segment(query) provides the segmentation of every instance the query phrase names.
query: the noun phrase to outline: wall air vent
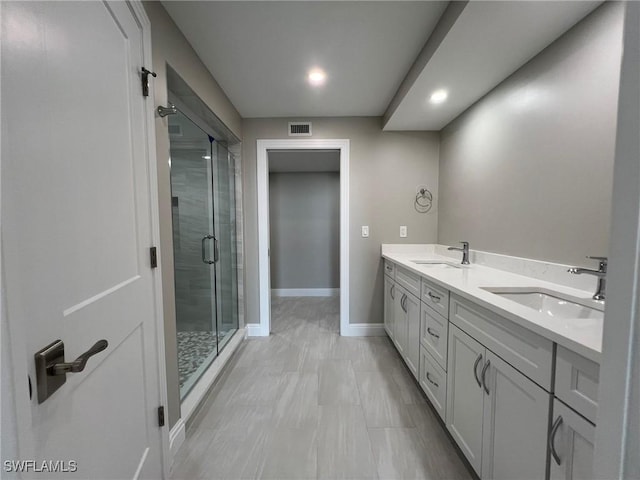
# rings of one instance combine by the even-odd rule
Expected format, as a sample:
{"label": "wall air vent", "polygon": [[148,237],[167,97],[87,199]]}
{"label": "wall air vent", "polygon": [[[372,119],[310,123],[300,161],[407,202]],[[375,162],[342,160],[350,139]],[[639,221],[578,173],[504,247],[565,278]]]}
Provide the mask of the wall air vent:
{"label": "wall air vent", "polygon": [[312,136],[312,126],[311,122],[289,122],[289,136]]}
{"label": "wall air vent", "polygon": [[182,129],[180,125],[176,124],[172,125],[168,125],[168,130],[170,138],[171,137],[182,137],[183,135]]}

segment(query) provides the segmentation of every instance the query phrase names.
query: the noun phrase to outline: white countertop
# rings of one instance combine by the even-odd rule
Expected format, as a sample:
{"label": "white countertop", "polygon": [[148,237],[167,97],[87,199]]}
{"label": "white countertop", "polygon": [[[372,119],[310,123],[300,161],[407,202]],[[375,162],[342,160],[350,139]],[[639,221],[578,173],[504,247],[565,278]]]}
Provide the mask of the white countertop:
{"label": "white countertop", "polygon": [[473,264],[459,268],[437,268],[416,264],[411,260],[441,260],[452,263],[452,258],[443,256],[430,252],[417,252],[411,253],[383,252],[383,257],[449,290],[454,293],[475,303],[591,360],[600,363],[603,325],[603,321],[596,319],[557,319],[484,290],[479,287],[531,287],[548,289],[590,301],[593,292],[586,291],[477,264]]}

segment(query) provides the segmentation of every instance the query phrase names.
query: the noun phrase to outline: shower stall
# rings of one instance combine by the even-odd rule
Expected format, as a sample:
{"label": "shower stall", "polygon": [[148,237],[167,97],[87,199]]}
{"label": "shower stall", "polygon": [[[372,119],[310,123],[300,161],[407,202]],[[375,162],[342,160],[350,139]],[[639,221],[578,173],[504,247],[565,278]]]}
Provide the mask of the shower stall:
{"label": "shower stall", "polygon": [[235,159],[224,142],[215,139],[215,132],[208,130],[206,123],[176,108],[169,116],[171,184],[178,363],[181,400],[185,397],[222,350],[238,327],[238,275],[236,225]]}

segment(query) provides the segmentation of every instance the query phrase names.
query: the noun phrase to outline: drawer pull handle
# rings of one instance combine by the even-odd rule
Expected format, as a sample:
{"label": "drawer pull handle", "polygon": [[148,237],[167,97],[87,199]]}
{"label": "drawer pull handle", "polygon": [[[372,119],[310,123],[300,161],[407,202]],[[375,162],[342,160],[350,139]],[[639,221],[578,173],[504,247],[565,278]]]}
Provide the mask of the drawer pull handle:
{"label": "drawer pull handle", "polygon": [[557,465],[561,465],[561,459],[558,454],[555,448],[555,437],[559,428],[563,422],[562,416],[558,416],[553,425],[549,435],[549,441],[548,439],[550,453],[551,453]]}
{"label": "drawer pull handle", "polygon": [[438,302],[441,300],[441,297],[438,296],[433,294],[430,292],[428,292],[428,295],[433,301]]}
{"label": "drawer pull handle", "polygon": [[438,339],[441,337],[433,331],[429,326],[426,331],[432,336]]}
{"label": "drawer pull handle", "polygon": [[426,376],[428,381],[436,387],[439,387],[438,383],[437,383],[431,379],[429,372],[427,372]]}
{"label": "drawer pull handle", "polygon": [[484,366],[482,370],[481,376],[482,382],[485,392],[486,392],[488,396],[490,393],[486,383],[486,373],[488,369],[490,366],[490,359]]}
{"label": "drawer pull handle", "polygon": [[394,283],[391,287],[390,291],[390,295],[393,300],[395,300],[395,285]]}
{"label": "drawer pull handle", "polygon": [[474,364],[473,369],[474,376],[479,387],[482,388],[482,385],[480,380],[477,374],[477,367],[480,362],[482,359],[482,354],[479,354]]}

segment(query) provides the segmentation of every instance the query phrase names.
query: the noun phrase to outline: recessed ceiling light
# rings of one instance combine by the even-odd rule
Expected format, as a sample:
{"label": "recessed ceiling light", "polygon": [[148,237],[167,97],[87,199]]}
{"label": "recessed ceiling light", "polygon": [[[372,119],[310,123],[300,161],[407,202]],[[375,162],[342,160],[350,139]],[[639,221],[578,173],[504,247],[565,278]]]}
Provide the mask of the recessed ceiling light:
{"label": "recessed ceiling light", "polygon": [[430,102],[434,104],[438,104],[443,102],[447,99],[448,95],[447,91],[443,89],[440,89],[433,92],[430,98]]}
{"label": "recessed ceiling light", "polygon": [[308,78],[309,83],[313,86],[319,86],[323,85],[326,81],[326,74],[323,70],[318,68],[315,68],[309,71]]}

